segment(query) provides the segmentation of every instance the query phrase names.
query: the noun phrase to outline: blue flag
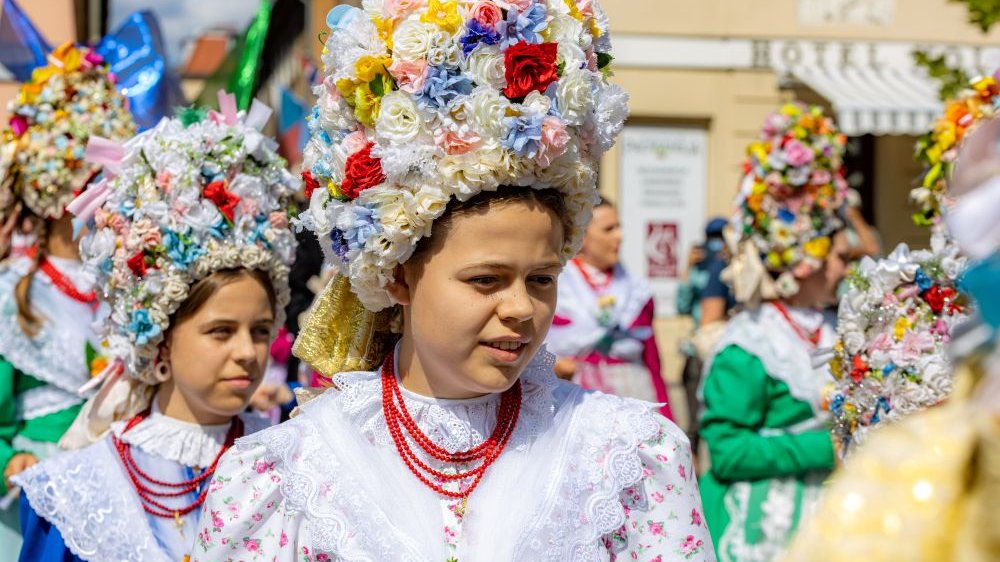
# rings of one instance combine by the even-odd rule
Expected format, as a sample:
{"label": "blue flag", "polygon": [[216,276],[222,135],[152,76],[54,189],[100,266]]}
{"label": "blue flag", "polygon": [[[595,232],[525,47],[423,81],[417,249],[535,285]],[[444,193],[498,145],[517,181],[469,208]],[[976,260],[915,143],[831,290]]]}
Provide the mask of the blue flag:
{"label": "blue flag", "polygon": [[29,80],[34,68],[46,65],[47,55],[52,49],[13,0],[3,0],[2,13],[0,17],[0,63],[10,71],[18,81],[25,82]]}
{"label": "blue flag", "polygon": [[139,11],[130,15],[117,30],[103,38],[95,50],[108,62],[113,73],[117,76],[119,89],[130,100],[129,108],[141,131],[155,126],[162,117],[173,115],[175,108],[186,104],[177,76],[168,66],[161,33],[156,17],[150,11]]}

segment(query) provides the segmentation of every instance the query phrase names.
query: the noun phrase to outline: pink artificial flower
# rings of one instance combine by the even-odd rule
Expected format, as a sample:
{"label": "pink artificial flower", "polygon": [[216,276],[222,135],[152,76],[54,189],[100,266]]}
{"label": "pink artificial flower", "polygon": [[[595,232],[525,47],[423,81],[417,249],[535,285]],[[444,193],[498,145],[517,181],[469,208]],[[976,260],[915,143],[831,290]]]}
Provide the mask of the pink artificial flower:
{"label": "pink artificial flower", "polygon": [[493,2],[486,0],[482,0],[473,5],[469,13],[469,17],[478,21],[485,26],[492,27],[497,23],[504,19],[500,8]]}
{"label": "pink artificial flower", "polygon": [[593,16],[593,0],[576,0],[576,4],[577,8],[580,12],[585,18]]}
{"label": "pink artificial flower", "polygon": [[924,332],[907,331],[901,342],[901,351],[903,356],[907,362],[915,361],[927,351],[931,350],[934,346],[934,339],[931,334]]}
{"label": "pink artificial flower", "polygon": [[426,60],[414,61],[408,61],[397,59],[389,66],[389,71],[395,79],[400,90],[410,94],[417,94],[423,91],[426,82],[428,65]]}
{"label": "pink artificial flower", "polygon": [[812,149],[796,139],[792,139],[785,143],[783,149],[785,154],[785,158],[789,165],[796,167],[804,166],[812,162],[815,156]]}
{"label": "pink artificial flower", "polygon": [[446,154],[453,155],[457,155],[469,153],[477,147],[482,137],[471,131],[467,131],[464,135],[458,131],[442,129],[437,129],[434,136],[436,145],[444,150]]}
{"label": "pink artificial flower", "polygon": [[171,186],[172,180],[172,175],[167,171],[164,170],[157,173],[155,181],[156,186],[165,191],[169,192]]}
{"label": "pink artificial flower", "polygon": [[587,63],[587,69],[593,72],[598,72],[598,62],[595,49],[591,45],[585,52],[586,59]]}
{"label": "pink artificial flower", "polygon": [[536,162],[543,167],[547,167],[551,165],[552,160],[562,155],[566,152],[569,139],[569,135],[563,122],[558,118],[551,116],[547,116],[542,120],[540,146],[536,158]]}
{"label": "pink artificial flower", "polygon": [[868,347],[870,351],[888,351],[893,345],[893,340],[891,335],[886,332],[881,332],[869,342]]}
{"label": "pink artificial flower", "polygon": [[897,298],[902,301],[912,298],[918,295],[920,291],[919,287],[915,284],[908,284],[901,289],[897,295]]}
{"label": "pink artificial flower", "polygon": [[342,142],[342,146],[347,154],[353,155],[367,148],[369,143],[365,136],[363,131],[358,130],[347,135]]}
{"label": "pink artificial flower", "polygon": [[287,228],[288,224],[288,217],[286,211],[275,211],[270,213],[268,218],[270,223],[272,227],[278,229],[282,229]]}
{"label": "pink artificial flower", "polygon": [[828,170],[824,169],[817,169],[813,171],[810,180],[810,184],[821,186],[829,184],[832,180],[832,174]]}
{"label": "pink artificial flower", "polygon": [[383,13],[386,18],[398,22],[405,18],[409,14],[425,6],[425,0],[386,0],[383,6]]}

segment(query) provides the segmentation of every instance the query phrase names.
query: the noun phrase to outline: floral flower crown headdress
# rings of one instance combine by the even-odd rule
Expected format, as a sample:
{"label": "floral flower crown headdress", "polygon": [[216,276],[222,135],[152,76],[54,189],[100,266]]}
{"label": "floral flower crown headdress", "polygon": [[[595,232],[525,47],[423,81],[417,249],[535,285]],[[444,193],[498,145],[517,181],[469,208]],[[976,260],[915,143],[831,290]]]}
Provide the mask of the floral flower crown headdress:
{"label": "floral flower crown headdress", "polygon": [[942,210],[952,205],[948,192],[948,185],[961,144],[970,131],[985,118],[995,115],[1000,104],[1000,88],[996,76],[976,78],[957,98],[947,102],[944,112],[936,121],[933,129],[919,139],[916,146],[915,159],[924,166],[917,185],[910,191],[910,199],[919,206],[919,212],[913,215],[914,222],[920,226],[930,226],[937,230],[943,229]]}
{"label": "floral flower crown headdress", "polygon": [[745,247],[735,255],[759,255],[767,272],[777,274],[777,280],[765,298],[793,295],[798,289],[794,274],[805,275],[821,266],[831,247],[831,235],[844,225],[838,213],[845,202],[848,188],[842,164],[846,141],[831,118],[824,115],[821,108],[797,103],[788,103],[767,118],[758,140],[749,145],[744,166],[744,180],[737,201],[737,211],[733,219],[736,234]]}
{"label": "floral flower crown headdress", "polygon": [[90,48],[65,43],[48,56],[49,64],[35,69],[30,80],[22,85],[18,95],[9,105],[9,125],[0,139],[0,209],[6,211],[15,208],[18,199],[33,213],[41,217],[54,219],[62,217],[66,206],[99,170],[98,166],[85,162],[84,155],[87,140],[92,134],[122,141],[135,133],[135,125],[127,108],[126,100],[118,91],[108,66],[100,55]]}
{"label": "floral flower crown headdress", "polygon": [[836,382],[828,398],[828,405],[835,418],[834,434],[843,456],[862,441],[871,427],[883,420],[894,420],[941,402],[950,394],[953,386],[952,372],[945,349],[954,326],[966,319],[969,313],[967,299],[958,289],[959,278],[967,263],[957,247],[937,232],[932,237],[930,250],[910,252],[905,243],[898,246],[887,258],[876,261],[865,257],[849,276],[850,289],[840,302],[838,324],[838,340],[831,366]]}
{"label": "floral flower crown headdress", "polygon": [[82,260],[97,274],[98,286],[111,309],[104,337],[110,353],[129,376],[151,385],[162,381],[165,375],[156,366],[158,348],[171,316],[186,299],[192,284],[216,271],[233,268],[248,268],[268,272],[277,296],[278,325],[289,296],[287,276],[294,257],[295,240],[289,224],[288,205],[301,182],[286,170],[286,162],[276,154],[276,143],[260,133],[272,110],[256,101],[247,114],[237,113],[234,97],[220,92],[220,112],[188,109],[179,117],[164,120],[120,146],[101,138],[93,138],[87,150],[91,160],[103,164],[110,175],[83,193],[68,208],[81,220],[93,226],[81,241]]}
{"label": "floral flower crown headdress", "polygon": [[363,10],[340,5],[327,16],[331,31],[324,50],[325,79],[315,90],[318,101],[312,112],[304,175],[311,208],[301,216],[301,224],[317,233],[331,259],[368,311],[378,311],[392,305],[385,287],[397,265],[406,261],[452,198],[463,200],[507,184],[556,189],[563,194],[570,217],[563,257],[568,260],[578,249],[596,197],[596,171],[599,158],[612,145],[627,116],[627,94],[606,80],[611,60],[608,22],[598,3],[592,0],[365,0]]}

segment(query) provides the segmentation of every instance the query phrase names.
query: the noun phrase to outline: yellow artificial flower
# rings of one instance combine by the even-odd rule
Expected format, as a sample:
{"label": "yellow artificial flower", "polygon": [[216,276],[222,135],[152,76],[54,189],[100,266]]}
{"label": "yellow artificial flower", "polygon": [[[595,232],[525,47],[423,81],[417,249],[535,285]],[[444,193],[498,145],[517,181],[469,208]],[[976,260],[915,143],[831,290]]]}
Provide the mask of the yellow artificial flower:
{"label": "yellow artificial flower", "polygon": [[786,116],[792,117],[796,117],[801,114],[801,109],[797,104],[791,103],[787,103],[780,109],[780,113]]}
{"label": "yellow artificial flower", "polygon": [[379,37],[390,51],[393,47],[393,38],[395,23],[391,18],[384,18],[374,17],[373,21]]}
{"label": "yellow artificial flower", "polygon": [[102,356],[98,356],[93,359],[90,366],[90,376],[94,377],[98,375],[106,369],[109,363],[107,359]]}
{"label": "yellow artificial flower", "polygon": [[766,162],[768,157],[768,148],[765,144],[755,140],[748,148],[748,153],[760,162]]}
{"label": "yellow artificial flower", "polygon": [[420,21],[437,25],[441,29],[452,34],[456,33],[463,23],[462,19],[458,12],[457,0],[448,0],[444,2],[440,0],[429,0],[426,12],[421,16]]}
{"label": "yellow artificial flower", "polygon": [[600,297],[598,302],[600,309],[610,308],[614,307],[616,301],[614,295],[605,295]]}
{"label": "yellow artificial flower", "polygon": [[578,8],[574,0],[564,0],[565,4],[569,10],[569,15],[582,23],[584,19],[583,15]]}
{"label": "yellow artificial flower", "polygon": [[901,341],[906,331],[914,325],[908,318],[904,317],[897,318],[894,328],[894,337],[896,341]]}
{"label": "yellow artificial flower", "polygon": [[357,79],[364,82],[370,82],[378,75],[387,73],[387,66],[391,64],[392,60],[389,56],[378,56],[366,55],[359,58],[355,65],[355,70]]}
{"label": "yellow artificial flower", "polygon": [[343,194],[336,183],[330,180],[326,186],[329,194],[332,198],[337,199],[343,199]]}
{"label": "yellow artificial flower", "polygon": [[803,247],[803,251],[808,255],[820,259],[825,258],[829,251],[831,246],[831,240],[827,235],[807,241]]}
{"label": "yellow artificial flower", "polygon": [[779,253],[775,251],[770,251],[766,257],[766,261],[769,266],[773,268],[780,268],[782,265],[782,261]]}
{"label": "yellow artificial flower", "polygon": [[357,87],[354,91],[354,106],[356,118],[362,123],[368,127],[374,127],[374,123],[378,116],[380,108],[381,96],[374,94],[367,83],[357,85]]}
{"label": "yellow artificial flower", "polygon": [[795,253],[794,248],[786,248],[782,253],[782,260],[784,264],[792,264],[795,260]]}
{"label": "yellow artificial flower", "polygon": [[353,100],[355,91],[358,85],[355,81],[347,78],[342,78],[335,83],[338,91],[345,99],[349,101]]}

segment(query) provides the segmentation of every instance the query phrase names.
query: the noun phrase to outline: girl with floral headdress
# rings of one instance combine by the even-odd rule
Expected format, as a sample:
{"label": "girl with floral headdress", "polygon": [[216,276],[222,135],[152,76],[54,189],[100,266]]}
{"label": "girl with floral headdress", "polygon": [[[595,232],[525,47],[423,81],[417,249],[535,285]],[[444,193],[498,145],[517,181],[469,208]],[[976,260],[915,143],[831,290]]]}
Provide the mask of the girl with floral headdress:
{"label": "girl with floral headdress", "polygon": [[287,272],[295,249],[286,206],[299,183],[275,152],[276,143],[259,133],[271,111],[257,102],[246,115],[238,114],[233,96],[220,95],[221,112],[188,110],[179,118],[166,119],[122,146],[97,138],[113,162],[114,174],[89,189],[73,203],[78,219],[93,226],[81,241],[81,253],[110,309],[105,323],[104,347],[114,360],[94,382],[102,387],[83,409],[59,445],[74,449],[34,466],[14,478],[22,490],[24,538],[22,561],[106,560],[186,561],[196,534],[201,505],[219,458],[237,438],[261,428],[266,422],[258,416],[240,416],[263,377],[273,332],[288,301]]}
{"label": "girl with floral headdress", "polygon": [[607,20],[596,2],[364,1],[364,9],[338,6],[326,18],[332,29],[324,56],[327,76],[316,92],[305,178],[312,202],[301,223],[316,232],[340,272],[318,297],[294,351],[335,386],[300,406],[296,418],[239,442],[221,461],[205,506],[193,560],[332,561],[713,560],[685,437],[649,403],[588,391],[554,377],[552,356],[541,347],[554,314],[559,271],[577,251],[596,198],[595,172],[599,156],[611,146],[627,114],[625,93],[603,78],[611,59]]}
{"label": "girl with floral headdress", "polygon": [[983,562],[996,560],[1000,547],[1000,526],[996,525],[997,507],[1000,503],[1000,292],[1000,149],[1000,120],[992,116],[974,130],[958,154],[953,176],[948,177],[947,193],[950,199],[942,217],[960,250],[972,261],[963,275],[963,283],[979,314],[956,330],[947,353],[956,360],[954,393],[943,406],[927,409],[873,432],[865,443],[852,454],[830,482],[811,520],[797,535],[784,561],[844,562],[862,559],[874,562]]}
{"label": "girl with floral headdress", "polygon": [[0,510],[0,541],[6,548],[0,554],[0,561],[15,553],[20,537],[15,490],[10,488],[10,478],[56,450],[56,444],[75,418],[85,400],[76,391],[107,363],[91,324],[98,306],[92,279],[82,268],[67,205],[99,170],[98,164],[84,162],[85,143],[92,134],[123,140],[134,133],[134,123],[104,61],[92,50],[67,43],[49,54],[49,65],[36,69],[9,106],[10,120],[0,139],[0,210],[5,225],[31,223],[35,242],[30,252],[12,256],[0,266],[0,467],[3,471],[0,496],[7,507]]}
{"label": "girl with floral headdress", "polygon": [[847,245],[840,212],[847,190],[841,163],[846,140],[819,108],[789,103],[768,118],[758,141],[750,144],[738,209],[729,234],[734,246],[732,262],[725,272],[736,298],[748,308],[730,320],[705,371],[701,433],[710,451],[711,467],[700,481],[707,519],[720,560],[737,562],[773,560],[785,546],[834,463],[833,445],[821,405],[821,390],[831,379],[827,365],[835,336],[823,320],[822,307],[835,302],[835,288],[845,274]]}

